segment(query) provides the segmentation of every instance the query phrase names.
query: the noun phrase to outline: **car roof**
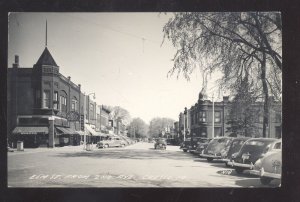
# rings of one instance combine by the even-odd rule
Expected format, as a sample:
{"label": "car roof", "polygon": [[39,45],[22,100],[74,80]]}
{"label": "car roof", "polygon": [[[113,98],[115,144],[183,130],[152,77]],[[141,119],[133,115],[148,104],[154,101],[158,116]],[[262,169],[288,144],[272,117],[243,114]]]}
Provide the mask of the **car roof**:
{"label": "car roof", "polygon": [[265,142],[274,142],[278,140],[279,139],[271,138],[251,138],[248,140],[246,141],[253,141],[253,140]]}
{"label": "car roof", "polygon": [[212,139],[233,139],[233,137],[223,136],[221,137],[216,137]]}
{"label": "car roof", "polygon": [[249,137],[237,137],[232,140],[247,140],[251,138]]}

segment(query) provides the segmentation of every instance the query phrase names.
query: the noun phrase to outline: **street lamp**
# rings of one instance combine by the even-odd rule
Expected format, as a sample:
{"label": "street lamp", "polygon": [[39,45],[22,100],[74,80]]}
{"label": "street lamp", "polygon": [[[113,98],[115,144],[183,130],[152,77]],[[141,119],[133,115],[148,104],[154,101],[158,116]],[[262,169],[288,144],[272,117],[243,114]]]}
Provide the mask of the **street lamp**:
{"label": "street lamp", "polygon": [[[82,149],[86,149],[86,129],[85,125],[86,115],[86,97],[84,93],[84,148]],[[86,96],[89,97],[91,95],[93,95],[93,99],[97,98],[95,97],[95,93],[90,93]]]}

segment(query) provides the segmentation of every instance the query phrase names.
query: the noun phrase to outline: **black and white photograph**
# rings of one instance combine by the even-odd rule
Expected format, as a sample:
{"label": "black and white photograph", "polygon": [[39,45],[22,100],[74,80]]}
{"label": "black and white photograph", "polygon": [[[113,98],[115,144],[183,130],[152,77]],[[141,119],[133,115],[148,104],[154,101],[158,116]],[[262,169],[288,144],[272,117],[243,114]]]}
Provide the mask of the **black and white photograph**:
{"label": "black and white photograph", "polygon": [[7,122],[7,187],[13,188],[190,188],[280,188],[282,181],[282,119],[282,31],[282,13],[278,11],[246,11],[240,12],[8,12]]}

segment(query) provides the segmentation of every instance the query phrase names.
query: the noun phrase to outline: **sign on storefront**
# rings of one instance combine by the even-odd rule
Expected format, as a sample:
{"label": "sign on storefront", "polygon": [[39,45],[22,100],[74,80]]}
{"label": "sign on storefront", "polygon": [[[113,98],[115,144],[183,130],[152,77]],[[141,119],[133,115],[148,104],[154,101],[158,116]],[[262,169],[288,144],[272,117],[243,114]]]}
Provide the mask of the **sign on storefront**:
{"label": "sign on storefront", "polygon": [[84,115],[80,115],[80,126],[82,131],[84,131]]}

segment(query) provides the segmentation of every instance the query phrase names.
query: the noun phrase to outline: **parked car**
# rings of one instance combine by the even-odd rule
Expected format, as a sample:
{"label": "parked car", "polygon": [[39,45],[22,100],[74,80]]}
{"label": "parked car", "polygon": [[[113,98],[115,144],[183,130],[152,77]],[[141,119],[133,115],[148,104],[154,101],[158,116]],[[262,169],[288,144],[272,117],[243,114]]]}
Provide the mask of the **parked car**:
{"label": "parked car", "polygon": [[191,145],[191,140],[192,139],[188,138],[183,142],[182,143],[180,147],[180,149],[181,149],[185,152],[187,152],[189,148],[190,143]]}
{"label": "parked car", "polygon": [[278,142],[278,139],[270,138],[251,138],[244,143],[239,152],[232,155],[231,161],[228,162],[228,165],[232,166],[236,171],[237,173],[241,173],[245,170],[252,170],[255,162],[260,158],[263,157],[264,154],[273,149],[276,148],[275,143]]}
{"label": "parked car", "polygon": [[209,163],[215,159],[221,159],[228,155],[227,154],[231,141],[232,143],[233,138],[231,137],[217,137],[210,141],[206,148],[200,156],[200,157],[205,158],[206,158]]}
{"label": "parked car", "polygon": [[159,140],[158,138],[154,144],[154,148],[157,149],[164,149],[165,151],[167,144],[166,139],[162,138],[159,138]]}
{"label": "parked car", "polygon": [[233,154],[239,152],[239,151],[244,143],[249,139],[251,138],[249,137],[236,137],[238,138],[234,138],[230,144],[229,149],[226,156],[222,159],[220,160],[224,161],[226,166],[228,166],[228,162],[230,161]]}
{"label": "parked car", "polygon": [[209,143],[212,139],[208,138],[202,138],[196,149],[194,153],[198,155],[202,154],[205,149],[208,145]]}
{"label": "parked car", "polygon": [[198,137],[194,138],[193,138],[190,145],[189,146],[188,152],[189,151],[191,153],[196,153],[196,151],[199,145],[202,144],[202,145],[204,144],[208,144],[209,140],[208,138]]}
{"label": "parked car", "polygon": [[168,145],[177,145],[177,143],[176,139],[172,138],[169,138],[166,140]]}
{"label": "parked car", "polygon": [[262,158],[257,160],[254,165],[253,170],[250,170],[250,174],[256,175],[260,177],[260,180],[262,184],[266,185],[270,183],[273,179],[277,179],[281,180],[282,164],[282,150],[280,149],[275,149],[271,152],[269,152]]}
{"label": "parked car", "polygon": [[97,147],[100,148],[116,147],[120,147],[125,146],[124,140],[123,140],[119,137],[109,137],[109,138],[105,140],[101,140],[101,141],[97,143]]}

